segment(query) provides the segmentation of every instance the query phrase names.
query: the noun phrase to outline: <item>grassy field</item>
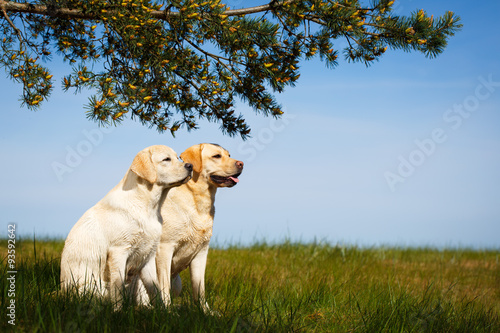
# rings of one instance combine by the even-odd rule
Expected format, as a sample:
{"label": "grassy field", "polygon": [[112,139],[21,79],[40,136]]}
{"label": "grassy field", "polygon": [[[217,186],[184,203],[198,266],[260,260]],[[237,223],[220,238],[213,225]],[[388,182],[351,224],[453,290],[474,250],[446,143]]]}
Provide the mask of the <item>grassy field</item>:
{"label": "grassy field", "polygon": [[2,318],[1,331],[32,332],[468,332],[500,332],[500,251],[444,250],[427,249],[334,247],[322,244],[298,244],[287,242],[277,245],[259,244],[249,247],[233,247],[211,250],[207,270],[207,299],[212,308],[218,312],[218,316],[205,315],[191,300],[188,275],[183,273],[184,291],[171,308],[137,308],[127,305],[116,313],[109,302],[90,298],[78,298],[59,292],[60,253],[63,247],[63,241],[24,239],[16,242],[15,307],[15,327],[7,323],[12,287],[8,279],[7,240],[0,241],[0,251],[2,278],[0,282]]}

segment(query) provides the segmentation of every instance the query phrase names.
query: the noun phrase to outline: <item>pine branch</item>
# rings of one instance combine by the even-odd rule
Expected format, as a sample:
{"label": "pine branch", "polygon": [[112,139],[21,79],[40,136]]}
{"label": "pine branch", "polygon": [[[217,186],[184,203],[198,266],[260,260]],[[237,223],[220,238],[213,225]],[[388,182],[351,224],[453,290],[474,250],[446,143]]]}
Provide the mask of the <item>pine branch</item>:
{"label": "pine branch", "polygon": [[71,9],[65,8],[51,9],[49,10],[47,6],[39,5],[35,5],[28,3],[19,3],[10,1],[0,0],[0,7],[4,10],[8,12],[21,13],[27,13],[44,15],[54,17],[80,18],[81,19],[95,19],[95,16],[84,13],[82,11]]}
{"label": "pine branch", "polygon": [[[58,8],[54,9],[41,5],[35,5],[28,3],[20,3],[4,0],[0,0],[0,8],[6,12],[27,13],[43,15],[58,18],[75,18],[92,20],[98,18],[97,16],[91,13],[85,13],[79,10],[66,8]],[[265,12],[271,10],[275,7],[290,3],[296,2],[299,0],[289,0],[287,1],[277,1],[274,5],[272,0],[269,4],[240,9],[228,10],[224,12],[224,15],[231,16],[235,16],[253,14],[261,12]],[[179,16],[180,12],[174,12],[169,9],[165,11],[157,10],[151,11],[151,16],[156,19],[163,20],[173,17]]]}
{"label": "pine branch", "polygon": [[6,19],[9,24],[20,37],[20,31],[14,24],[10,18],[7,13],[6,7],[6,3],[2,0],[0,0],[0,7],[5,19]]}
{"label": "pine branch", "polygon": [[[333,41],[346,38],[348,46],[343,50],[348,61],[363,62],[367,65],[380,58],[387,49],[422,52],[431,58],[443,52],[449,37],[460,29],[459,18],[450,12],[435,20],[422,10],[407,16],[391,15],[392,0],[373,0],[371,6],[364,7],[357,1],[268,0],[266,5],[230,10],[219,0],[192,0],[164,1],[169,4],[163,11],[161,5],[150,0],[20,0],[28,3],[0,0],[1,45],[0,65],[6,69],[12,79],[23,86],[22,102],[30,109],[36,109],[47,99],[52,88],[52,76],[42,63],[54,51],[63,55],[65,61],[70,61],[73,71],[63,78],[64,90],[89,88],[94,92],[86,108],[88,118],[103,124],[117,124],[127,116],[138,119],[145,125],[174,133],[180,127],[197,128],[197,118],[219,123],[223,132],[230,135],[240,134],[244,139],[251,132],[242,116],[234,115],[237,98],[249,104],[257,113],[278,117],[284,112],[272,94],[294,85],[299,78],[300,60],[318,57],[333,69],[337,64],[338,53]],[[92,65],[98,62],[104,63],[104,71]]]}

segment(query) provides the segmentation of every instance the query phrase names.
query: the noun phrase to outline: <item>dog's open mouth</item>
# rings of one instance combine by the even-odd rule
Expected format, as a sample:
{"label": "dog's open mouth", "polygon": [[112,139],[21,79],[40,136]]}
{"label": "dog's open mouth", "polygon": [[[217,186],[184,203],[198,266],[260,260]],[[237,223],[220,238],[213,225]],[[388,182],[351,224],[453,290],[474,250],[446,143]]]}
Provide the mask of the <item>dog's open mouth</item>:
{"label": "dog's open mouth", "polygon": [[216,183],[221,185],[232,186],[236,185],[239,181],[239,179],[238,178],[241,173],[239,173],[234,175],[226,177],[222,176],[212,175],[210,177],[212,181]]}

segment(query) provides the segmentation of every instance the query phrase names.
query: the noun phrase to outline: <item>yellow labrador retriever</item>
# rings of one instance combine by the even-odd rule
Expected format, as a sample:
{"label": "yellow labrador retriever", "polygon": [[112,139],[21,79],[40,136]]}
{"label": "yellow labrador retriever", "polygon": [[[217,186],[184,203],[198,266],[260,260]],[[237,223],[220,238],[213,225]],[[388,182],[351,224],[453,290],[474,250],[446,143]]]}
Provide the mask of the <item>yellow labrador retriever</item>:
{"label": "yellow labrador retriever", "polygon": [[199,144],[189,148],[180,155],[182,160],[193,165],[193,177],[185,184],[170,190],[162,206],[163,228],[161,239],[156,256],[157,271],[159,284],[162,294],[162,298],[166,305],[171,304],[170,287],[175,295],[179,294],[182,288],[179,273],[189,267],[194,300],[199,302],[202,307],[206,312],[210,311],[205,299],[205,286],[204,279],[209,243],[211,237],[215,210],[214,204],[216,192],[219,187],[232,187],[238,183],[238,177],[243,170],[243,162],[231,158],[227,150],[215,144]]}
{"label": "yellow labrador retriever", "polygon": [[139,276],[143,283],[150,299],[155,299],[158,285],[156,274],[148,274],[151,270],[155,270],[155,255],[162,231],[162,223],[160,213],[161,203],[168,189],[186,183],[191,177],[193,168],[191,164],[181,162],[174,151],[166,146],[158,145],[146,148],[137,154],[124,178],[101,200],[84,214],[71,230],[66,240],[61,259],[61,285],[63,290],[74,288],[80,292],[96,292],[102,296],[109,296],[119,309],[122,299],[121,294],[124,290],[126,280]]}

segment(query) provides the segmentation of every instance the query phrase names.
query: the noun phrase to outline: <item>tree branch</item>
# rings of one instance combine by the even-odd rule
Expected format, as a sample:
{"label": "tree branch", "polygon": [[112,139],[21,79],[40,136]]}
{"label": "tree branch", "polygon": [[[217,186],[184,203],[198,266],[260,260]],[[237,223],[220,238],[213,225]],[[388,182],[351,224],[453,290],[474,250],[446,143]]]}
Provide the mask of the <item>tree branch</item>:
{"label": "tree branch", "polygon": [[9,16],[8,17],[7,11],[5,7],[5,2],[4,0],[0,0],[0,8],[3,15],[6,20],[13,29],[18,37],[20,43],[21,49],[22,50],[24,43],[24,39],[22,35],[22,33],[15,25]]}
{"label": "tree branch", "polygon": [[[35,5],[28,3],[20,3],[4,0],[0,0],[0,7],[7,12],[15,12],[36,14],[54,17],[79,18],[82,19],[98,19],[95,15],[88,13],[84,13],[80,10],[64,8],[52,9],[48,10],[47,6],[39,5]],[[230,10],[225,11],[224,15],[232,16],[245,15],[268,11],[274,7],[283,5],[283,4],[298,1],[296,0],[283,0],[285,1],[280,1],[275,4],[274,5],[272,0],[269,4],[246,8]],[[151,16],[161,20],[170,17],[178,16],[180,12],[173,12],[168,9],[167,11],[155,10],[151,12]]]}
{"label": "tree branch", "polygon": [[30,13],[44,15],[54,17],[67,17],[74,18],[91,19],[95,19],[95,15],[86,14],[78,10],[63,8],[53,10],[49,10],[46,6],[29,4],[30,3],[20,3],[2,0],[0,0],[0,5],[5,11],[10,12]]}
{"label": "tree branch", "polygon": [[0,8],[5,18],[11,27],[19,34],[20,32],[19,30],[14,24],[8,15],[5,7],[5,2],[2,0],[0,0]]}

